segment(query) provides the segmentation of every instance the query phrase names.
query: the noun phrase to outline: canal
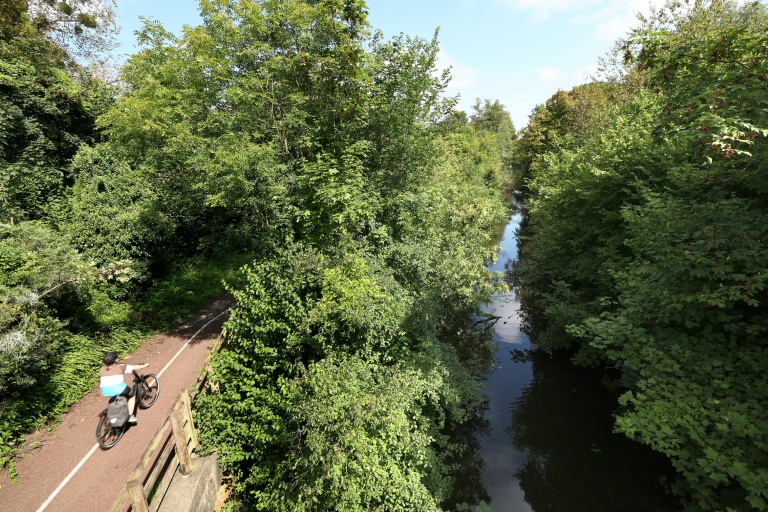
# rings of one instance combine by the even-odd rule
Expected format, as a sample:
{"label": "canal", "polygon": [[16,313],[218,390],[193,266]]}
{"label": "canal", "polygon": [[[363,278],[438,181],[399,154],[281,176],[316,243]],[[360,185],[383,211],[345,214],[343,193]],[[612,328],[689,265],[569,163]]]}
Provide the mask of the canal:
{"label": "canal", "polygon": [[[672,476],[668,462],[650,449],[612,432],[617,398],[601,381],[605,376],[604,369],[585,369],[574,366],[566,359],[531,350],[531,342],[520,328],[519,304],[512,291],[497,296],[484,310],[499,317],[494,326],[493,337],[497,347],[493,369],[485,377],[488,407],[474,432],[476,463],[481,488],[473,497],[489,499],[493,512],[560,511],[620,512],[664,512],[678,510],[676,502],[667,495],[661,481]],[[492,270],[505,271],[517,257],[516,231],[522,215],[515,213],[507,225],[500,229],[502,250]]]}

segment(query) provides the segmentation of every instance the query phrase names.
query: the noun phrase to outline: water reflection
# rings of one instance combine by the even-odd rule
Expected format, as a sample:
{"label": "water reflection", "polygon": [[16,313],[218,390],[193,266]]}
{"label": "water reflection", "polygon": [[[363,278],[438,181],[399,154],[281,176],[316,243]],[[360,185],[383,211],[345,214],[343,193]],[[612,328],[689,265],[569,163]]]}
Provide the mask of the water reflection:
{"label": "water reflection", "polygon": [[[450,437],[450,443],[458,452],[453,454],[446,462],[451,467],[454,484],[451,497],[442,504],[446,510],[456,510],[456,506],[463,503],[476,504],[482,501],[491,501],[483,483],[482,475],[485,465],[482,450],[481,439],[491,431],[491,424],[485,414],[487,407],[487,401],[484,407],[480,407],[471,419],[462,423],[453,423],[451,417],[445,418],[448,424],[445,431]],[[497,348],[494,339],[494,323],[493,319],[483,317],[469,320],[465,317],[455,319],[456,324],[446,330],[454,334],[445,340],[453,345],[461,362],[472,374],[481,376],[487,374],[492,370]]]}
{"label": "water reflection", "polygon": [[495,327],[493,337],[498,347],[494,368],[487,376],[485,393],[488,399],[488,407],[486,417],[490,424],[490,430],[479,435],[482,457],[485,463],[482,474],[482,482],[488,492],[494,512],[507,510],[524,512],[532,510],[526,501],[522,487],[518,484],[517,470],[526,460],[525,450],[518,450],[513,446],[505,429],[512,420],[512,411],[509,406],[519,398],[523,389],[531,380],[533,376],[530,364],[517,365],[511,361],[512,350],[527,350],[530,346],[529,340],[520,330],[519,318],[517,314],[519,305],[513,293],[500,295],[487,310],[501,317]]}
{"label": "water reflection", "polygon": [[[528,362],[522,364],[530,365],[533,377],[511,404],[511,420],[506,429],[515,450],[526,454],[515,474],[527,502],[534,511],[601,511],[648,512],[674,510],[673,502],[666,496],[659,481],[670,469],[663,458],[622,435],[612,433],[615,399],[600,382],[601,372],[573,366],[567,359],[555,358],[538,351],[528,352]],[[494,506],[494,510],[513,510],[507,508]]]}
{"label": "water reflection", "polygon": [[[530,351],[530,341],[520,330],[519,304],[514,292],[499,295],[484,311],[500,317],[491,332],[496,349],[493,369],[485,375],[487,409],[484,414],[457,431],[454,438],[466,443],[467,448],[459,462],[465,466],[457,475],[454,497],[445,506],[450,510],[457,503],[477,504],[481,500],[490,501],[494,512],[597,511],[651,512],[676,510],[674,504],[665,494],[659,479],[670,472],[667,463],[648,449],[612,432],[615,399],[600,382],[601,373],[572,366],[567,360],[554,359],[545,354]],[[509,223],[500,230],[503,249],[491,270],[502,271],[517,257],[515,233],[521,217],[515,214]]]}
{"label": "water reflection", "polygon": [[454,484],[452,496],[443,504],[444,510],[456,510],[456,506],[461,503],[476,504],[481,501],[490,502],[490,496],[482,481],[482,473],[485,467],[480,444],[480,439],[489,433],[491,429],[489,421],[481,411],[469,421],[453,427],[451,431],[451,442],[463,448],[462,452],[447,462],[456,468],[452,475]]}

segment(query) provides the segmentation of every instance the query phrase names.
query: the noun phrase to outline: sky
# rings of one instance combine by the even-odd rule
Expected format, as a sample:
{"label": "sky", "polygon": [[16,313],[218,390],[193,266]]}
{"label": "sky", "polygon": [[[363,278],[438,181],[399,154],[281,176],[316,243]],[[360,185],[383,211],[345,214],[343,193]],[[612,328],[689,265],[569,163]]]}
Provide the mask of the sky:
{"label": "sky", "polygon": [[[440,67],[451,67],[453,78],[447,94],[460,96],[459,107],[470,113],[476,98],[498,100],[507,108],[517,129],[524,127],[533,108],[543,103],[559,89],[568,90],[578,84],[587,82],[597,68],[598,59],[608,53],[616,41],[638,24],[636,13],[649,13],[649,0],[367,0],[369,24],[389,37],[401,33],[430,39],[438,28],[441,48],[438,61]],[[134,31],[141,26],[139,16],[153,18],[173,33],[180,34],[183,26],[200,24],[196,0],[117,0],[121,53],[130,54],[136,52]]]}

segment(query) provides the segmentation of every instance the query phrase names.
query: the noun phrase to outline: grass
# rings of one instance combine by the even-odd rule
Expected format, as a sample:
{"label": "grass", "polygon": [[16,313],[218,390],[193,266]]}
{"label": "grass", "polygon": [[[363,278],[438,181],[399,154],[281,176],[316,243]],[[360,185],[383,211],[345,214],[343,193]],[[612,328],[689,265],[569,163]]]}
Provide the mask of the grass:
{"label": "grass", "polygon": [[148,325],[155,329],[164,329],[169,327],[188,316],[201,307],[225,293],[225,282],[236,287],[239,281],[239,268],[253,260],[253,254],[235,254],[214,260],[194,257],[180,263],[170,276],[153,284],[149,289],[132,307],[143,325]]}

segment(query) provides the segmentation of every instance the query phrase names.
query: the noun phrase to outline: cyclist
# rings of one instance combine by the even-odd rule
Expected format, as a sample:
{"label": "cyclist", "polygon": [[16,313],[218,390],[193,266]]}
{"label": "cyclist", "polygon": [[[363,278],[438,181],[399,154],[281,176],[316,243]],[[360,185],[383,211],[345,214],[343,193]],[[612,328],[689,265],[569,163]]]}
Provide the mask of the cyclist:
{"label": "cyclist", "polygon": [[129,423],[136,424],[137,420],[134,414],[136,398],[132,383],[132,375],[134,370],[145,368],[149,366],[149,364],[130,365],[118,363],[118,354],[114,351],[105,353],[103,360],[104,365],[100,370],[100,387],[102,395],[112,397],[121,395],[128,398]]}

